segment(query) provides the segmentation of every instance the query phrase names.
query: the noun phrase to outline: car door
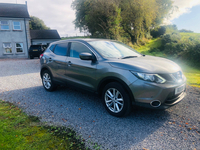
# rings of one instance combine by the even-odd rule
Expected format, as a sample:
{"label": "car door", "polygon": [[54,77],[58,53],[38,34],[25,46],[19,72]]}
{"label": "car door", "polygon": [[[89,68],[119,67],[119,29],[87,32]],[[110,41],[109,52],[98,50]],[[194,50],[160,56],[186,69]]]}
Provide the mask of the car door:
{"label": "car door", "polygon": [[66,77],[73,83],[74,83],[80,86],[81,87],[86,88],[90,90],[94,90],[94,85],[96,78],[96,72],[97,62],[94,62],[90,60],[81,60],[79,56],[80,53],[90,53],[94,55],[93,53],[85,44],[77,42],[70,42],[69,47],[69,53],[67,59]]}
{"label": "car door", "polygon": [[57,44],[52,52],[53,52],[48,59],[49,63],[50,61],[49,66],[51,69],[52,75],[53,73],[54,78],[60,80],[65,79],[65,72],[67,65],[66,58],[67,60],[67,55],[68,43],[59,43],[61,44]]}

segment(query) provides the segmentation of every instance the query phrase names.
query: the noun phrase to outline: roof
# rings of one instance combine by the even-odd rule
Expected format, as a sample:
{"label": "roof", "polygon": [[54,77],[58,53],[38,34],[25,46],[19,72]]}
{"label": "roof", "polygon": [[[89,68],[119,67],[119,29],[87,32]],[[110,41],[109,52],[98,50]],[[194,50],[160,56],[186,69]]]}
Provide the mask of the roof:
{"label": "roof", "polygon": [[0,3],[0,17],[4,17],[15,18],[30,18],[27,8],[27,5],[25,4],[14,4],[4,3]]}
{"label": "roof", "polygon": [[30,30],[30,33],[31,39],[61,39],[57,31],[58,30]]}

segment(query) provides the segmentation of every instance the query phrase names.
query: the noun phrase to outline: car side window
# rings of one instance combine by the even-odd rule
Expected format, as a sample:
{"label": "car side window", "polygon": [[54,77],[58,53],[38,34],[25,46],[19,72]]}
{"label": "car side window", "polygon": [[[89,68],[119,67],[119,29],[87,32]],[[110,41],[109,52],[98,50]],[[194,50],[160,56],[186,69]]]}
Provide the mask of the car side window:
{"label": "car side window", "polygon": [[56,55],[65,56],[67,55],[68,43],[63,43],[56,45],[56,46],[54,50],[54,52]]}
{"label": "car side window", "polygon": [[72,42],[71,44],[70,53],[70,57],[79,58],[80,58],[79,55],[81,53],[92,53],[89,48],[82,44],[77,42]]}
{"label": "car side window", "polygon": [[55,46],[56,45],[52,45],[48,48],[52,51],[53,51]]}

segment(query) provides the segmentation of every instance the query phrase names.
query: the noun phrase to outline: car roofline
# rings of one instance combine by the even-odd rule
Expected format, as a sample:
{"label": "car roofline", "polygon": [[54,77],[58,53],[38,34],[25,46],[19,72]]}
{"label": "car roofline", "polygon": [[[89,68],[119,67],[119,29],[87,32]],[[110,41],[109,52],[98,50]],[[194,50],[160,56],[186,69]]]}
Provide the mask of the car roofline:
{"label": "car roofline", "polygon": [[76,38],[78,39],[69,39],[56,41],[51,43],[51,46],[53,44],[57,44],[67,42],[79,41],[80,42],[85,42],[98,41],[117,41],[115,40],[105,39],[91,38],[84,38],[80,39]]}

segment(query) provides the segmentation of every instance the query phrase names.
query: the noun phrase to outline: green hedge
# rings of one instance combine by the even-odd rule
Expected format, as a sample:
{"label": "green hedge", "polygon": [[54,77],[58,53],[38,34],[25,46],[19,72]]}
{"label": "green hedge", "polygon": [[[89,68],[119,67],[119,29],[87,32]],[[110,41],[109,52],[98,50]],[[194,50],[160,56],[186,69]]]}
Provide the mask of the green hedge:
{"label": "green hedge", "polygon": [[181,38],[181,35],[178,33],[180,32],[175,32],[168,34],[164,34],[162,37],[161,35],[162,45],[159,49],[161,51],[166,54],[166,55],[171,56],[175,58],[181,58],[189,62],[195,63],[196,64],[200,64],[200,39],[191,37],[187,38]]}

